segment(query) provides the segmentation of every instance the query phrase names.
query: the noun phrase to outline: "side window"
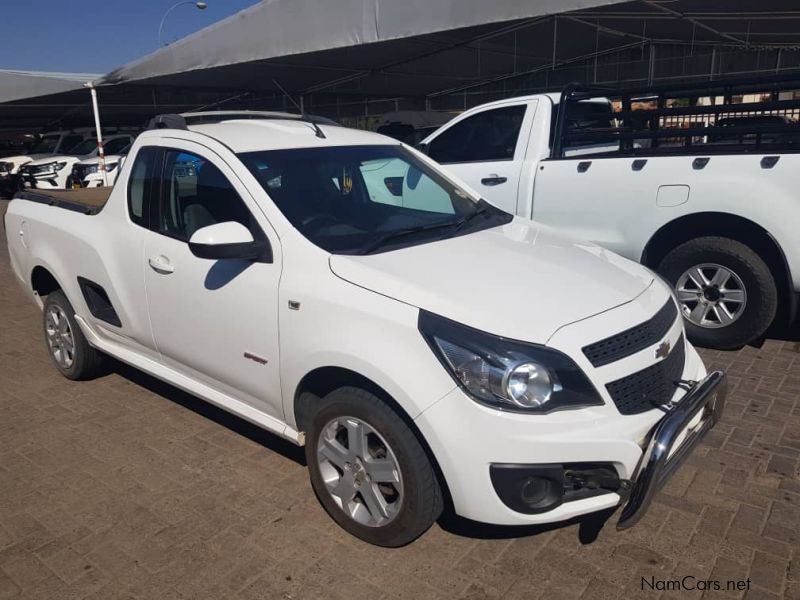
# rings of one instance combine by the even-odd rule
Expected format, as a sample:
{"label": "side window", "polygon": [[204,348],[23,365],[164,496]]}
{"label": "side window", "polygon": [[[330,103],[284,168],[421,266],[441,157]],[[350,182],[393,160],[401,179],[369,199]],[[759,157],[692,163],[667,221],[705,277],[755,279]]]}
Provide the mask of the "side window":
{"label": "side window", "polygon": [[512,160],[526,109],[526,105],[517,105],[480,112],[455,124],[443,132],[430,143],[428,151],[429,156],[440,163],[476,162]]}
{"label": "side window", "polygon": [[195,154],[177,150],[167,150],[165,154],[164,169],[161,180],[161,194],[157,216],[157,222],[153,228],[156,232],[183,241],[188,241],[196,230],[213,224],[232,221],[239,222],[255,233],[255,223],[249,211],[229,181],[212,162]]}
{"label": "side window", "polygon": [[[568,102],[564,125],[563,135],[575,135],[588,134],[592,137],[585,139],[566,139],[562,145],[563,157],[578,156],[584,154],[604,152],[617,152],[620,148],[619,138],[614,135],[613,130],[617,125],[611,104],[604,101],[586,101]],[[550,143],[552,148],[555,137],[555,131],[560,105],[556,104],[553,108],[551,120]],[[634,143],[640,147],[640,140]]]}
{"label": "side window", "polygon": [[155,187],[158,162],[160,151],[157,147],[143,147],[137,154],[130,175],[128,185],[128,210],[130,218],[134,223],[143,227],[148,227],[148,213],[153,191]]}

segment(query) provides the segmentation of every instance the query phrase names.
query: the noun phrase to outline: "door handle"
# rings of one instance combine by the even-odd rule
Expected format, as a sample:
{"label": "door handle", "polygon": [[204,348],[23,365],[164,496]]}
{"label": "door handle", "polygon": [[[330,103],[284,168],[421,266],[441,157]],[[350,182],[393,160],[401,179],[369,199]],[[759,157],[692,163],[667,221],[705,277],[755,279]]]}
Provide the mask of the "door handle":
{"label": "door handle", "polygon": [[156,255],[158,256],[153,256],[148,259],[148,262],[151,268],[157,272],[163,274],[169,274],[174,272],[174,266],[171,265],[168,258],[162,255]]}
{"label": "door handle", "polygon": [[501,177],[496,174],[492,174],[488,177],[480,179],[482,184],[488,186],[493,186],[501,184],[507,181],[507,177]]}

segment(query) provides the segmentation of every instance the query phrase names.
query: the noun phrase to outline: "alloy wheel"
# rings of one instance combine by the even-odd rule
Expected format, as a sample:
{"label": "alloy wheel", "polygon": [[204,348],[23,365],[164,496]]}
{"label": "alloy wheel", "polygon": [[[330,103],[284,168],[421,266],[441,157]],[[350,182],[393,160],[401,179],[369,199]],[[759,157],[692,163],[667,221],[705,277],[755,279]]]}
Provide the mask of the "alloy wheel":
{"label": "alloy wheel", "polygon": [[46,336],[49,349],[54,359],[59,366],[65,369],[69,369],[72,365],[74,361],[75,344],[72,330],[65,312],[60,306],[52,305],[47,308],[45,326]]}
{"label": "alloy wheel", "polygon": [[678,279],[676,286],[676,295],[685,318],[695,325],[706,328],[719,328],[728,326],[740,318],[744,311],[747,301],[747,296],[744,284],[739,276],[729,268],[713,263],[704,263],[687,269]]}
{"label": "alloy wheel", "polygon": [[385,526],[397,517],[403,504],[403,479],[396,456],[384,437],[365,421],[354,417],[344,416],[331,420],[321,431],[317,445],[317,458],[320,471],[327,490],[336,503],[348,516],[359,524],[371,527]]}

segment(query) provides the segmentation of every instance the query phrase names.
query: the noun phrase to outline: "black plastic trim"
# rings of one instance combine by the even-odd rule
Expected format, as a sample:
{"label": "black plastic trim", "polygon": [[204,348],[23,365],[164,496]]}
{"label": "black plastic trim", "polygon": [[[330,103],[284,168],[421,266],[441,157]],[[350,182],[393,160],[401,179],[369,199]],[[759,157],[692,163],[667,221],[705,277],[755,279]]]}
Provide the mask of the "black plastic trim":
{"label": "black plastic trim", "polygon": [[87,206],[78,202],[73,202],[53,197],[46,194],[28,191],[17,192],[14,198],[57,207],[63,209],[77,212],[88,215],[95,215],[99,213],[102,207]]}
{"label": "black plastic trim", "polygon": [[649,320],[604,339],[586,346],[581,349],[594,367],[601,367],[636,353],[660,341],[670,330],[678,316],[678,311],[672,299],[668,299],[661,309]]}
{"label": "black plastic trim", "polygon": [[[622,497],[626,499],[630,483],[626,480],[621,480],[611,463],[594,462],[592,463],[558,463],[536,464],[490,463],[490,478],[496,494],[505,505],[516,512],[524,514],[541,514],[552,510],[565,503],[617,492]],[[534,498],[524,499],[524,488],[531,484],[540,486],[538,499]]]}
{"label": "black plastic trim", "polygon": [[263,241],[256,241],[250,242],[210,245],[188,242],[189,248],[193,255],[199,258],[214,260],[250,260],[271,263],[273,259],[271,246],[267,240]]}
{"label": "black plastic trim", "polygon": [[77,280],[87,306],[94,317],[116,327],[122,327],[121,321],[109,298],[107,293],[103,287],[96,283],[78,275]]}

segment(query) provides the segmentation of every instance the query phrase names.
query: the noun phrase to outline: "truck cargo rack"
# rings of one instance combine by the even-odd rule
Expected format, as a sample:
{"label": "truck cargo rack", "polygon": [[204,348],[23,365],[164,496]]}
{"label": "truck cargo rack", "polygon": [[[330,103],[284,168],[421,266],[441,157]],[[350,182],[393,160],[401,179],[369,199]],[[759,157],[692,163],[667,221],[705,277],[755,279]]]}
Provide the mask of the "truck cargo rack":
{"label": "truck cargo rack", "polygon": [[[691,84],[674,84],[641,88],[619,89],[573,83],[563,88],[552,129],[551,159],[566,158],[570,150],[579,150],[580,157],[646,156],[664,154],[698,154],[791,153],[800,152],[800,93],[800,73],[751,79],[733,79]],[[617,109],[603,113],[597,110],[585,111],[586,101],[605,98],[616,102]],[[738,98],[749,95],[762,96],[760,101],[733,102]],[[634,108],[635,103],[654,105],[654,108]],[[782,93],[791,93],[792,99],[781,98]],[[606,147],[593,152],[591,146]],[[710,104],[696,104],[701,98]]]}

